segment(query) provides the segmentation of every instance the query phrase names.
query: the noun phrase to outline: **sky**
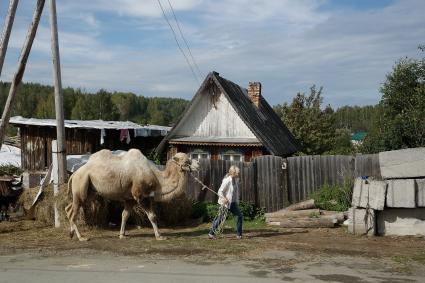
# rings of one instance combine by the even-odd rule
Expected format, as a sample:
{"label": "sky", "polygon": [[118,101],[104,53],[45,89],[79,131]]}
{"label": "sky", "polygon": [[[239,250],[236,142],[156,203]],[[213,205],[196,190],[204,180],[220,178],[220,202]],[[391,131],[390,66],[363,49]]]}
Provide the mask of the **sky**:
{"label": "sky", "polygon": [[[192,64],[196,77],[191,71],[176,43],[172,32],[163,16],[158,0],[62,0],[57,2],[62,79],[63,87],[69,86],[92,92],[102,88],[111,91],[133,92],[139,95],[191,99],[209,72],[216,71],[223,77],[245,87],[252,81],[262,82],[262,94],[271,105],[289,102],[299,92],[307,93],[312,85],[323,86],[324,103],[334,106],[376,104],[380,99],[379,89],[397,60],[404,57],[419,58],[423,56],[417,48],[419,44],[425,44],[425,1],[421,0],[197,0],[169,0],[173,7],[181,29],[196,63]],[[25,81],[53,85],[50,42],[50,28],[48,20],[48,0],[45,7],[24,77]],[[19,56],[35,7],[36,0],[20,0],[6,58],[0,80],[10,81],[15,71]],[[160,0],[168,18],[187,57],[192,59],[182,39],[167,0]],[[0,0],[0,23],[4,22],[9,0]]]}

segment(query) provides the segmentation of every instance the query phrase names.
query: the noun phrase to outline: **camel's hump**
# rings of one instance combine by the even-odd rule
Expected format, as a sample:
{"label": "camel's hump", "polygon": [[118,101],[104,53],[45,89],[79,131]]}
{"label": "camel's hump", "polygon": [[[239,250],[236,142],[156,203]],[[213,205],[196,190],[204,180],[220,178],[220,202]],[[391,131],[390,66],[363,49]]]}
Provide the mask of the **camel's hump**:
{"label": "camel's hump", "polygon": [[125,160],[130,160],[128,159],[135,160],[146,160],[147,158],[143,155],[141,151],[137,149],[130,149],[128,152],[122,153],[118,155],[114,155],[111,151],[107,149],[103,149],[91,155],[90,160],[94,161],[95,160],[102,160],[115,159],[117,158]]}

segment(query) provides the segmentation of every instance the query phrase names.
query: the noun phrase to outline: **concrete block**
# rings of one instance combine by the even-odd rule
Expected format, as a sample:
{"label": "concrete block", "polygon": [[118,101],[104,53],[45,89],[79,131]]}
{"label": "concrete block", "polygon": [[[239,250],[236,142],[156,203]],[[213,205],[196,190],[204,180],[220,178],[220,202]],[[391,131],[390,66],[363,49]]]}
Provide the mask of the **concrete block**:
{"label": "concrete block", "polygon": [[401,179],[399,180],[387,180],[388,184],[386,202],[387,207],[396,208],[416,208],[416,184],[414,179]]}
{"label": "concrete block", "polygon": [[408,178],[425,177],[425,147],[420,148],[402,149],[403,150],[388,151],[379,153],[379,160],[382,178],[386,179],[397,178]]}
{"label": "concrete block", "polygon": [[398,236],[413,235],[420,235],[425,236],[425,208],[403,209],[389,209],[389,208],[377,213],[377,231],[379,235],[394,235]]}
{"label": "concrete block", "polygon": [[364,188],[365,186],[366,188],[365,182],[366,181],[361,178],[356,178],[354,184],[352,198],[352,206],[355,207],[360,207],[361,198]]}
{"label": "concrete block", "polygon": [[365,201],[368,205],[367,208],[371,208],[375,210],[383,210],[385,206],[387,187],[387,183],[384,181],[378,181],[374,180],[369,182],[369,194],[368,199],[364,200],[362,199],[361,205],[362,204],[363,205]]}
{"label": "concrete block", "polygon": [[361,178],[357,178],[354,185],[352,201],[352,207],[370,208],[376,210],[383,210],[385,205],[386,193],[387,187],[387,183],[383,181],[369,180],[362,180]]}
{"label": "concrete block", "polygon": [[349,210],[349,218],[348,229],[349,233],[360,235],[376,235],[376,230],[375,211],[372,209],[360,209],[351,207]]}
{"label": "concrete block", "polygon": [[425,179],[416,179],[417,191],[416,200],[418,208],[419,207],[425,207]]}

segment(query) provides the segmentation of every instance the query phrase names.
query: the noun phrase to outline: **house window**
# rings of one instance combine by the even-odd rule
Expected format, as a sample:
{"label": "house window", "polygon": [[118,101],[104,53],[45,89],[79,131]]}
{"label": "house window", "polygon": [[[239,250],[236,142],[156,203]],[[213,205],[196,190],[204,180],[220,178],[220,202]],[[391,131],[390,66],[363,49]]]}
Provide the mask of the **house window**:
{"label": "house window", "polygon": [[222,160],[235,161],[241,162],[244,161],[244,157],[242,153],[237,151],[224,151],[221,156]]}
{"label": "house window", "polygon": [[208,152],[201,150],[196,150],[191,152],[191,159],[197,160],[204,159],[210,159],[210,155],[209,152]]}

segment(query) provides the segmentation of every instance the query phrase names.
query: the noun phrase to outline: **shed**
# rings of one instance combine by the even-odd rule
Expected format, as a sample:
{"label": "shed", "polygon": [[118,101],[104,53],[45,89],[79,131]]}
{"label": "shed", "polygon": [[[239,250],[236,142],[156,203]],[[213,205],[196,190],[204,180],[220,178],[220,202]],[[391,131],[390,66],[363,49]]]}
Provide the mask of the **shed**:
{"label": "shed", "polygon": [[[151,153],[171,128],[169,127],[153,125],[141,125],[128,121],[79,120],[65,120],[66,153],[70,155],[77,154],[86,154],[93,153],[102,149],[119,150],[127,150],[131,148],[137,148],[147,155]],[[25,118],[18,116],[10,118],[10,124],[18,128],[21,141],[21,166],[24,171],[43,171],[51,165],[52,161],[52,153],[51,142],[56,139],[56,120],[50,119]]]}
{"label": "shed", "polygon": [[265,155],[288,156],[298,151],[299,147],[298,143],[292,134],[264,98],[261,93],[261,83],[257,82],[249,83],[248,90],[222,77],[216,72],[211,72],[205,79],[180,119],[162,141],[156,150],[159,154],[166,149],[168,158],[178,151],[189,153],[194,160],[202,158],[216,160],[249,161],[258,156]]}

